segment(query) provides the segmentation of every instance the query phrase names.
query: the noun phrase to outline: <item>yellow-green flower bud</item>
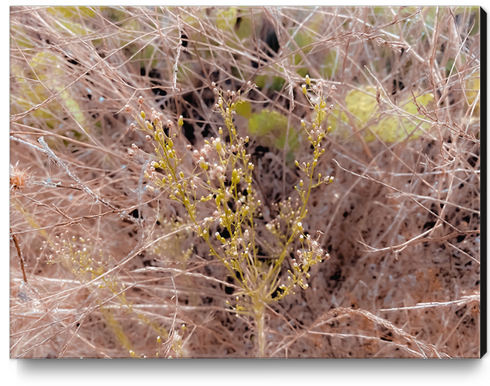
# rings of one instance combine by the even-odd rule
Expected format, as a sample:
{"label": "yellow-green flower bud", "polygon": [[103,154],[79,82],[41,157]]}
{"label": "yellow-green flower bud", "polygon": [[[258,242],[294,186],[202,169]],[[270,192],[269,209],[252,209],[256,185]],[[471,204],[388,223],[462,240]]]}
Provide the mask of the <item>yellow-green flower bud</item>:
{"label": "yellow-green flower bud", "polygon": [[215,147],[218,153],[219,152],[220,152],[222,148],[221,141],[220,143],[219,137],[214,143]]}
{"label": "yellow-green flower bud", "polygon": [[237,184],[239,183],[240,179],[240,178],[236,169],[234,169],[232,173],[232,183]]}
{"label": "yellow-green flower bud", "polygon": [[178,125],[181,126],[183,126],[184,122],[183,120],[183,116],[181,114],[178,121]]}

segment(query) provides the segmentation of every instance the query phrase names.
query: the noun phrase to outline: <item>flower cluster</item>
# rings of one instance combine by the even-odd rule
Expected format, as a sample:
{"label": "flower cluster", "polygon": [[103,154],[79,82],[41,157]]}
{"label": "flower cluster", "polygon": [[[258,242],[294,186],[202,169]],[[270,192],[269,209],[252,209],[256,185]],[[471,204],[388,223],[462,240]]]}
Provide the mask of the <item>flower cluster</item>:
{"label": "flower cluster", "polygon": [[[312,189],[322,184],[331,183],[333,178],[314,174],[324,150],[321,143],[328,131],[323,126],[327,113],[325,86],[321,81],[313,85],[308,77],[302,89],[315,112],[313,123],[300,122],[313,148],[312,160],[301,162],[296,160],[296,165],[304,174],[306,183],[301,180],[296,188],[300,199],[293,204],[291,198],[278,205],[279,216],[265,226],[279,241],[275,249],[271,249],[268,258],[271,264],[263,264],[258,255],[258,229],[257,218],[262,216],[262,204],[254,187],[254,165],[247,151],[248,136],[240,136],[234,123],[235,109],[246,94],[256,86],[248,82],[244,92],[224,91],[213,82],[212,86],[216,99],[214,108],[224,121],[224,126],[217,129],[218,136],[205,141],[201,149],[194,149],[189,145],[178,148],[173,142],[185,120],[182,116],[178,117],[176,126],[171,120],[164,123],[163,115],[151,110],[151,120],[146,120],[146,112],[142,109],[143,101],[139,101],[140,114],[134,117],[141,130],[147,133],[147,138],[154,148],[154,160],[143,174],[158,189],[166,190],[170,198],[184,206],[189,216],[190,226],[208,245],[210,254],[220,260],[242,289],[235,294],[240,301],[233,309],[236,313],[254,316],[259,329],[263,327],[264,304],[285,297],[297,283],[305,290],[308,286],[305,281],[309,276],[308,269],[323,260],[325,255],[317,240],[313,242],[309,235],[305,235],[303,223],[307,213],[307,205]],[[287,285],[279,285],[279,279],[284,262],[294,244],[299,241],[304,245],[305,238],[308,248],[298,253],[299,263],[291,260],[292,270],[288,271],[292,277]],[[189,173],[183,161],[187,153],[192,157],[194,170]],[[214,233],[216,241],[210,235],[212,228],[217,229]],[[207,192],[198,198],[197,190]],[[260,240],[261,245],[267,245],[267,240]],[[203,217],[204,212],[214,213]],[[278,297],[277,289],[283,289]],[[309,92],[314,93],[310,99]]]}

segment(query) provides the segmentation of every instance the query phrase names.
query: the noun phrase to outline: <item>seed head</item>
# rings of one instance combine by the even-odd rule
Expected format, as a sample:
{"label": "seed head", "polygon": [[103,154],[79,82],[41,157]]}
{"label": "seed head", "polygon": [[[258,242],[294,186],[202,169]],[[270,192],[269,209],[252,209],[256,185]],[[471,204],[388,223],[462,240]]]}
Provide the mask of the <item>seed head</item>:
{"label": "seed head", "polygon": [[31,177],[28,172],[28,169],[23,169],[18,168],[17,164],[17,162],[15,166],[10,165],[10,189],[20,190],[28,185],[31,179]]}

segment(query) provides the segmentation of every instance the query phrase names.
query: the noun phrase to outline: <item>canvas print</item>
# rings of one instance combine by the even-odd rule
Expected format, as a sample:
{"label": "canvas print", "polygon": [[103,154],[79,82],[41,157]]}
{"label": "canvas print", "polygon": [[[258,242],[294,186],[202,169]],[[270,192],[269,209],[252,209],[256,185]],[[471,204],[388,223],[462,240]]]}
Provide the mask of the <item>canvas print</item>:
{"label": "canvas print", "polygon": [[485,141],[481,103],[486,94],[481,85],[486,14],[480,7],[356,6],[307,7],[286,5],[270,7],[228,6],[213,7],[145,6],[12,6],[10,11],[10,358],[28,358],[480,358],[484,353],[484,315],[480,294],[484,286],[481,230],[484,171],[480,143]]}

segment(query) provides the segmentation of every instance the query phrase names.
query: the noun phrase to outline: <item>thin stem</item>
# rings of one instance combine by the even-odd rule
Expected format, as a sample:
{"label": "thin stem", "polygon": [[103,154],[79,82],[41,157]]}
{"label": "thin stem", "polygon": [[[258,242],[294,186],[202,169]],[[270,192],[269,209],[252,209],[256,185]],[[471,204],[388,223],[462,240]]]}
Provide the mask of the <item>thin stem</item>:
{"label": "thin stem", "polygon": [[254,312],[255,324],[257,332],[257,345],[256,343],[257,351],[257,357],[261,358],[265,358],[266,337],[265,314],[265,307],[261,300],[257,299],[259,300],[254,301]]}
{"label": "thin stem", "polygon": [[24,260],[21,252],[20,245],[17,238],[15,234],[13,233],[12,228],[10,228],[10,232],[12,236],[12,238],[16,247],[20,262],[21,268],[23,275],[23,279],[26,284],[27,282],[27,276],[26,276]]}

